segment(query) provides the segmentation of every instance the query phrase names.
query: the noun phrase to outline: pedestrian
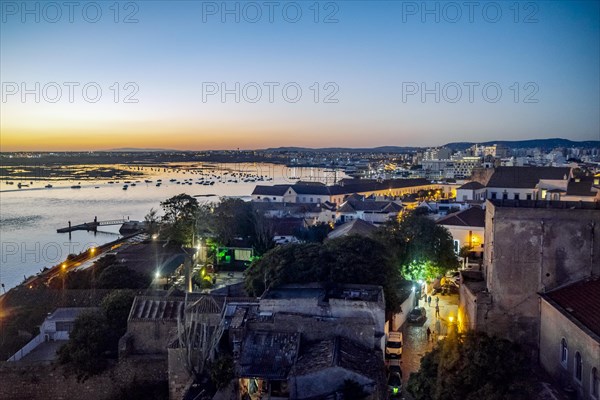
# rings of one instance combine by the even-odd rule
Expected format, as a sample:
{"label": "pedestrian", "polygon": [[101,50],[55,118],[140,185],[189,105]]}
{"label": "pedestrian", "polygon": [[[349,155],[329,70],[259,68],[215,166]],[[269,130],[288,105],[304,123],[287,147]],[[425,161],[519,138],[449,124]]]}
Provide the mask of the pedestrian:
{"label": "pedestrian", "polygon": [[431,306],[431,296],[429,295],[427,299],[428,305],[429,306]]}
{"label": "pedestrian", "polygon": [[435,341],[435,330],[433,330],[431,334],[431,342],[434,343]]}
{"label": "pedestrian", "polygon": [[429,343],[431,336],[431,331],[429,327],[428,326],[426,332],[427,336],[427,340]]}
{"label": "pedestrian", "polygon": [[435,309],[435,314],[436,318],[439,318],[440,317],[439,306],[437,303]]}
{"label": "pedestrian", "polygon": [[436,295],[435,300],[436,306],[437,306],[439,302],[439,299]]}

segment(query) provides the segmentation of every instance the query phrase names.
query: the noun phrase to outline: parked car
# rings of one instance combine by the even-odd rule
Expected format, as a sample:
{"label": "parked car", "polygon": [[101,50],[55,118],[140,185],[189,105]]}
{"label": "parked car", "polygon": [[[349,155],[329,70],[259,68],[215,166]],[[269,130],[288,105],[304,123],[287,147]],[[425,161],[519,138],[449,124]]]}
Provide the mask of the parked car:
{"label": "parked car", "polygon": [[397,397],[401,395],[402,391],[402,377],[401,373],[395,372],[390,372],[387,383],[388,385],[388,390],[391,398],[392,397]]}
{"label": "parked car", "polygon": [[386,353],[386,357],[394,357],[401,358],[402,354],[402,345],[403,337],[401,332],[389,332],[387,337],[385,353]]}
{"label": "parked car", "polygon": [[408,314],[407,320],[411,323],[421,323],[425,321],[427,317],[426,316],[426,309],[423,307],[416,307]]}

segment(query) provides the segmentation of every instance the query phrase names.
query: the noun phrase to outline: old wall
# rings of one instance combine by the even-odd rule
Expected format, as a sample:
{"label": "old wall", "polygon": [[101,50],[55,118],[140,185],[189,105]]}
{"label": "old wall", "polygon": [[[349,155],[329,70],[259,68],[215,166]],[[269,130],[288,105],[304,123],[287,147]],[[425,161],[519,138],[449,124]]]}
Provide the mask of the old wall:
{"label": "old wall", "polygon": [[149,321],[139,320],[135,321],[129,321],[128,326],[128,334],[131,338],[131,343],[133,347],[132,353],[137,354],[167,354],[168,339],[172,338],[172,334],[176,328],[176,321],[153,320]]}
{"label": "old wall", "polygon": [[[546,301],[541,299],[540,354],[540,362],[544,369],[563,387],[571,384],[579,393],[579,399],[593,399],[590,394],[591,368],[596,367],[600,375],[600,343],[584,332],[579,327]],[[574,377],[574,363],[576,351],[582,355],[582,381],[578,382]],[[566,366],[561,363],[561,339],[566,338],[568,350]]]}
{"label": "old wall", "polygon": [[114,368],[101,375],[93,377],[82,383],[78,383],[74,376],[65,376],[61,367],[50,365],[25,365],[21,363],[0,363],[0,399],[7,400],[38,400],[56,399],[75,400],[79,399],[88,400],[103,400],[114,399],[122,393],[122,389],[134,382],[159,382],[167,380],[166,372],[167,368],[166,361],[162,359],[137,358],[122,361]]}
{"label": "old wall", "polygon": [[486,223],[484,257],[484,271],[493,306],[488,315],[486,331],[497,334],[530,346],[537,349],[539,328],[539,303],[537,294],[600,272],[600,211],[581,209],[560,209],[495,206],[488,201],[486,209]]}

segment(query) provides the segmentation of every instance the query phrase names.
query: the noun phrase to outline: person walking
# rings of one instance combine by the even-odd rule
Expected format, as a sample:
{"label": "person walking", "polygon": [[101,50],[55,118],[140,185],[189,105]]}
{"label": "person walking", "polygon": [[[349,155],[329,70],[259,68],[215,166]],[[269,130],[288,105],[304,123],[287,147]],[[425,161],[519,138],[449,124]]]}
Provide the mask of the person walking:
{"label": "person walking", "polygon": [[429,295],[427,299],[428,304],[429,308],[431,305],[431,296]]}
{"label": "person walking", "polygon": [[440,317],[439,306],[440,305],[436,304],[435,309],[435,314],[436,318],[439,318]]}
{"label": "person walking", "polygon": [[431,331],[429,327],[428,326],[426,331],[427,337],[427,342],[429,342],[431,337]]}
{"label": "person walking", "polygon": [[436,295],[435,299],[436,307],[437,307],[439,303],[439,299]]}

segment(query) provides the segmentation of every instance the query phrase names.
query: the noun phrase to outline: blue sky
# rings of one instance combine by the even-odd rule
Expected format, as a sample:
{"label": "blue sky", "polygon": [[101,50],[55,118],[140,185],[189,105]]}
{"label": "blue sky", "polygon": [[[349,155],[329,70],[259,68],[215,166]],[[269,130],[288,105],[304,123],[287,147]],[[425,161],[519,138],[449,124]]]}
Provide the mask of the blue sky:
{"label": "blue sky", "polygon": [[[133,3],[120,2],[116,24],[114,2],[81,2],[69,23],[68,9],[62,6],[60,19],[47,3],[27,2],[27,7],[40,15],[25,14],[21,2],[2,2],[2,22],[0,34],[0,67],[3,92],[0,128],[2,151],[25,149],[92,149],[130,146],[193,149],[284,146],[321,146],[438,145],[453,141],[562,137],[578,140],[600,140],[600,27],[599,2],[476,2],[471,19],[464,2],[343,1],[333,2],[276,2],[271,23],[267,2],[146,1]],[[91,81],[103,91],[98,103],[85,100],[80,88]],[[50,82],[57,82],[64,90],[56,103],[47,100],[54,92],[43,93],[43,87]],[[30,90],[39,82],[40,102],[35,102],[34,95],[21,96],[22,83]],[[77,82],[73,102],[69,102],[64,82]],[[221,85],[233,90],[238,82],[240,101],[232,93],[221,99]],[[245,93],[242,88],[255,81],[263,93],[257,102],[252,84]],[[273,102],[268,101],[268,88],[263,82],[274,82]],[[214,83],[220,92],[203,96],[203,90]],[[123,102],[135,86],[137,103]],[[298,102],[290,102],[297,86],[303,91]],[[285,98],[282,87],[293,82],[290,98]],[[95,18],[96,7],[103,13],[95,24],[84,20]],[[123,23],[124,18],[131,13],[138,23]],[[469,101],[468,84],[473,88],[473,100]],[[432,90],[422,99],[421,88]],[[419,88],[417,93],[407,94],[409,88]],[[258,8],[263,14],[253,23]],[[120,95],[115,103],[115,83]],[[424,6],[434,13],[423,14]]]}

